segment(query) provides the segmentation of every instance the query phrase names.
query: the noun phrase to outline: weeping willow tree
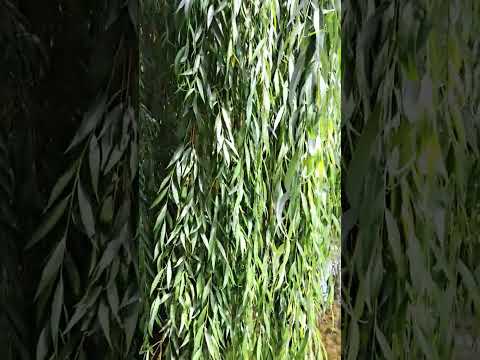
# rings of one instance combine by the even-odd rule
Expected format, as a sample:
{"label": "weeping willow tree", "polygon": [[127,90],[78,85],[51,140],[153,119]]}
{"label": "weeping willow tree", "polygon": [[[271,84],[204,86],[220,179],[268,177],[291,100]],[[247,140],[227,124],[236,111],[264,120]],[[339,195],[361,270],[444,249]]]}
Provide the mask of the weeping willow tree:
{"label": "weeping willow tree", "polygon": [[480,283],[478,260],[478,225],[473,204],[479,204],[474,180],[478,175],[478,102],[479,86],[478,39],[472,35],[478,32],[479,3],[474,1],[452,2],[425,0],[421,1],[372,1],[361,3],[346,1],[342,18],[343,57],[342,102],[342,157],[346,174],[342,187],[345,193],[342,220],[342,261],[345,272],[343,285],[345,302],[342,332],[345,358],[426,359],[446,359],[457,358],[454,352],[456,322],[464,312],[470,317],[480,310],[478,287]]}
{"label": "weeping willow tree", "polygon": [[317,326],[317,318],[328,301],[319,283],[328,277],[325,264],[330,260],[334,245],[338,248],[339,168],[339,5],[329,1],[306,0],[302,1],[255,0],[249,1],[182,1],[144,2],[161,20],[155,29],[144,27],[142,36],[157,39],[158,61],[171,60],[161,71],[172,75],[164,84],[167,94],[173,94],[159,113],[158,122],[173,121],[180,129],[180,144],[170,158],[151,207],[154,211],[152,263],[155,272],[146,295],[150,304],[149,318],[146,324],[145,359],[260,359],[323,358],[324,354]]}

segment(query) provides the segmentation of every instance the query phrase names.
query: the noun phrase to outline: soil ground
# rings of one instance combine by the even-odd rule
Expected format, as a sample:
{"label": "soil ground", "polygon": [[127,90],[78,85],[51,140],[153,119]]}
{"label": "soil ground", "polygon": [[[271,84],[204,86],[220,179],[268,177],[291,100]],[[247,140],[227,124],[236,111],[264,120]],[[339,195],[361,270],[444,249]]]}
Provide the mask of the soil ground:
{"label": "soil ground", "polygon": [[341,327],[340,329],[341,321],[341,308],[339,303],[335,301],[331,309],[327,310],[320,319],[319,326],[322,338],[322,341],[325,347],[327,354],[327,360],[337,360],[341,359]]}

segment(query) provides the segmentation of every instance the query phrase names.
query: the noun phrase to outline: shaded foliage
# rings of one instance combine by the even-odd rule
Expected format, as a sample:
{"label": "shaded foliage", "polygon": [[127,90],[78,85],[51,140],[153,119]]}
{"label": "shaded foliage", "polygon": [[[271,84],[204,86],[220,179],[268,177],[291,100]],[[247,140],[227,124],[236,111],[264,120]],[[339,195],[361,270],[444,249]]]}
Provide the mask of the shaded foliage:
{"label": "shaded foliage", "polygon": [[8,176],[1,189],[9,196],[0,196],[2,215],[2,255],[9,259],[2,264],[2,312],[2,359],[96,358],[109,359],[132,358],[137,348],[131,345],[137,325],[139,296],[138,291],[138,253],[135,235],[137,212],[137,92],[138,47],[136,37],[137,2],[133,1],[71,1],[35,2],[2,0],[0,43],[6,50],[2,55],[6,87],[2,87],[2,157],[0,173]]}
{"label": "shaded foliage", "polygon": [[469,186],[478,173],[472,165],[478,162],[478,101],[479,87],[478,39],[473,36],[478,28],[479,3],[474,1],[453,2],[425,0],[421,1],[372,1],[360,3],[347,0],[342,8],[343,71],[342,86],[342,172],[347,175],[342,182],[343,206],[342,251],[344,302],[342,341],[345,359],[370,358],[403,359],[454,359],[455,322],[465,310],[471,316],[479,311],[478,285],[480,280],[478,262],[472,259],[478,255],[478,229],[471,204],[478,203],[474,188]]}

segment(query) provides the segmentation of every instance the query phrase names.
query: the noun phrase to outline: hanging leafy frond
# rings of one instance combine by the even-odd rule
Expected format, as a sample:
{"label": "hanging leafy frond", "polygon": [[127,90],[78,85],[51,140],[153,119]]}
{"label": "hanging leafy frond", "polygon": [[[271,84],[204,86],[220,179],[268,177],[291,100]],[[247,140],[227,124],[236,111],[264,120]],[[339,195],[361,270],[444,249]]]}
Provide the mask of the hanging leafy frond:
{"label": "hanging leafy frond", "polygon": [[[147,340],[146,358],[163,359],[263,359],[322,358],[324,354],[317,326],[317,318],[326,299],[319,285],[324,278],[326,265],[339,235],[339,137],[339,10],[331,2],[239,1],[198,1],[156,2],[162,15],[170,18],[168,29],[160,33],[176,52],[174,62],[165,71],[174,71],[175,77],[173,106],[179,126],[186,124],[185,139],[172,156],[152,207],[158,211],[153,229],[155,238],[154,261],[157,270],[150,289],[151,304]],[[320,144],[320,150],[312,149],[315,142]]]}
{"label": "hanging leafy frond", "polygon": [[101,60],[105,63],[111,61],[112,65],[101,77],[98,94],[83,115],[76,131],[64,154],[71,162],[52,188],[37,228],[26,246],[28,253],[40,248],[49,249],[49,255],[44,259],[35,292],[35,308],[37,317],[38,335],[36,339],[36,359],[83,359],[90,358],[115,359],[131,359],[137,354],[138,320],[141,309],[139,286],[140,279],[138,257],[139,251],[138,228],[138,136],[136,102],[134,69],[135,63],[135,41],[119,24],[135,27],[136,18],[134,2],[108,2],[94,23],[104,31],[112,31],[116,38],[113,59],[109,54]]}
{"label": "hanging leafy frond", "polygon": [[103,350],[105,359],[122,359],[128,356],[139,313],[136,256],[138,252],[134,230],[136,223],[131,220],[135,215],[133,203],[136,199],[132,183],[136,175],[136,156],[137,128],[134,111],[132,107],[113,98],[108,101],[106,95],[102,93],[86,114],[69,148],[79,155],[71,167],[60,177],[52,190],[42,222],[26,247],[31,248],[54,234],[58,240],[53,243],[51,254],[48,258],[42,272],[36,293],[39,319],[43,325],[37,347],[38,360],[53,357],[57,359],[88,355],[88,346],[96,343]]}

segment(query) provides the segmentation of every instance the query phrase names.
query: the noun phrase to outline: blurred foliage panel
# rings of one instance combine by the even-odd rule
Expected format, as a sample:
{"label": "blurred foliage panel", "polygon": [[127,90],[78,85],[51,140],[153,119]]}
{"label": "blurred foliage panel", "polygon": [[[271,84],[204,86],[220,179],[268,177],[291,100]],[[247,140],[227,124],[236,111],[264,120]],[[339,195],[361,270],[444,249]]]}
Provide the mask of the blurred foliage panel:
{"label": "blurred foliage panel", "polygon": [[479,94],[478,19],[480,9],[478,1],[454,2],[431,0],[416,1],[345,1],[342,7],[342,175],[342,249],[344,310],[342,340],[345,359],[381,358],[392,359],[452,359],[457,320],[465,312],[471,317],[479,311],[480,268],[478,262],[478,177]]}
{"label": "blurred foliage panel", "polygon": [[139,303],[138,280],[138,248],[135,236],[138,214],[137,157],[138,61],[137,18],[138,4],[134,1],[60,1],[40,2],[1,0],[0,5],[0,45],[2,49],[0,140],[0,226],[1,233],[0,322],[2,336],[0,354],[1,359],[131,359],[137,352]]}

